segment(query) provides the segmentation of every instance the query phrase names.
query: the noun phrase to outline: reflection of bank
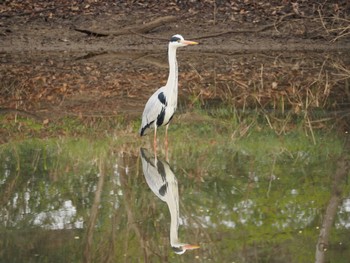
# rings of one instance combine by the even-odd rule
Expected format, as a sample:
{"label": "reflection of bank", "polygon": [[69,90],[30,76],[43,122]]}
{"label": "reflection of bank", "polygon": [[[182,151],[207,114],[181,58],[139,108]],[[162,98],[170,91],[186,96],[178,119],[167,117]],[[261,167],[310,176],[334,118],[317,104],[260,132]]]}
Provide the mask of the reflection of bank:
{"label": "reflection of bank", "polygon": [[167,162],[156,158],[150,154],[148,150],[141,148],[141,156],[143,172],[148,185],[155,194],[163,201],[167,203],[170,213],[171,218],[170,231],[170,243],[173,250],[178,254],[182,254],[189,250],[198,248],[200,247],[196,245],[192,245],[180,242],[178,238],[178,231],[180,214],[179,213],[179,200],[178,187],[177,180],[171,168]]}

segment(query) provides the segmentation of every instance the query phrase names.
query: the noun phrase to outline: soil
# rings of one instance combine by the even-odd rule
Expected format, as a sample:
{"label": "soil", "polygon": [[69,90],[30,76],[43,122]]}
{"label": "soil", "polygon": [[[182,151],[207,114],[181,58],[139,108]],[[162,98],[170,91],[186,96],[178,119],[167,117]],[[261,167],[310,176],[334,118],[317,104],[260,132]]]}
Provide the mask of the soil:
{"label": "soil", "polygon": [[[350,5],[348,1],[326,1],[322,4],[317,1],[297,1],[293,3],[288,1],[204,1],[104,1],[65,1],[53,1],[49,4],[43,1],[36,4],[20,5],[23,1],[5,1],[2,5],[0,16],[1,53],[18,52],[34,52],[59,51],[70,52],[83,51],[87,52],[98,51],[117,51],[135,49],[154,49],[156,45],[163,44],[156,39],[167,39],[176,32],[192,39],[205,39],[200,49],[218,51],[226,50],[233,51],[258,50],[324,50],[349,48],[349,37],[344,37],[336,41],[330,41],[338,36],[336,29],[337,24],[341,27],[343,19],[349,19]],[[93,29],[107,32],[127,27],[131,25],[141,25],[160,17],[170,16],[175,16],[176,20],[147,32],[147,37],[131,33],[113,37],[91,37],[74,29],[78,28]]]}
{"label": "soil", "polygon": [[[124,98],[129,98],[127,110],[136,107],[138,112],[149,95],[133,87],[137,86],[142,87],[143,82],[151,83],[159,81],[159,77],[166,79],[166,61],[162,59],[151,62],[151,57],[164,56],[166,41],[177,32],[187,38],[201,43],[190,51],[195,52],[212,54],[226,53],[235,54],[240,53],[282,51],[338,52],[349,53],[350,11],[349,1],[304,1],[259,1],[249,0],[223,1],[180,1],[134,1],[130,0],[112,1],[58,1],[0,1],[0,72],[1,90],[0,108],[9,112],[14,109],[32,113],[45,119],[49,114],[67,112],[78,114],[93,109],[95,114],[113,115],[117,110],[114,104],[121,104]],[[147,23],[171,16],[171,22],[162,23],[146,31],[137,31]],[[147,57],[148,70],[135,68],[130,61],[130,57],[141,64],[145,54],[152,55]],[[163,68],[157,76],[151,71]],[[119,63],[111,63],[114,58]],[[158,67],[148,66],[153,63]]]}

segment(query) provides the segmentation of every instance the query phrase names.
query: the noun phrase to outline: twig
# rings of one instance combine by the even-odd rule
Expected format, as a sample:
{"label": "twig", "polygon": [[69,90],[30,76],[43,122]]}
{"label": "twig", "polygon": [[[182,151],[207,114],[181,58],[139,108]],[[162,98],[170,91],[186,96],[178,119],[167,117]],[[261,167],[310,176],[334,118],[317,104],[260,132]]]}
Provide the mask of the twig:
{"label": "twig", "polygon": [[283,16],[276,22],[263,26],[257,29],[239,30],[229,30],[217,33],[199,36],[197,37],[193,37],[193,39],[202,39],[216,37],[221,36],[227,34],[234,34],[253,33],[259,33],[267,30],[274,27],[276,28],[284,19],[290,16],[295,15],[294,13],[290,13]]}
{"label": "twig", "polygon": [[[350,31],[346,33],[340,33],[338,36],[331,40],[331,42],[335,42],[336,41],[340,38],[344,37],[350,34]],[[346,30],[350,30],[350,27],[349,27],[342,32],[344,32]]]}
{"label": "twig", "polygon": [[275,180],[275,176],[274,173],[276,162],[277,157],[275,154],[274,157],[273,162],[270,174],[270,178],[268,188],[266,194],[267,197],[269,197],[270,192],[272,184],[272,181]]}
{"label": "twig", "polygon": [[314,145],[316,145],[316,141],[313,130],[312,125],[308,116],[307,117],[307,121],[310,131]]}

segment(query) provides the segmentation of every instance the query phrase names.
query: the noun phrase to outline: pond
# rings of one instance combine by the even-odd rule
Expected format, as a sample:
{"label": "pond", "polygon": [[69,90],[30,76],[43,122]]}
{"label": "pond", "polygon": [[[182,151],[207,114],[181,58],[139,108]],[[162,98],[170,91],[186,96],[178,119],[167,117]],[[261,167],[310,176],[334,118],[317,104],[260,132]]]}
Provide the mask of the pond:
{"label": "pond", "polygon": [[[152,91],[149,86],[161,85],[160,79],[166,79],[167,67],[162,54],[149,52],[140,54],[132,51],[123,53],[102,53],[85,56],[81,54],[47,55],[29,57],[7,54],[2,54],[4,82],[10,83],[16,73],[26,71],[19,77],[37,85],[31,94],[33,101],[46,98],[37,104],[22,100],[18,105],[33,110],[40,120],[17,110],[1,117],[2,141],[0,148],[0,262],[314,262],[347,262],[350,257],[350,243],[349,126],[349,76],[347,72],[350,59],[343,54],[269,53],[227,54],[184,52],[179,53],[180,70],[179,79],[181,88],[179,109],[169,128],[169,150],[164,148],[164,129],[159,129],[157,157],[152,148],[153,135],[141,138],[137,136],[143,105]],[[22,89],[15,90],[19,99],[28,94],[22,85]],[[96,84],[99,89],[83,93]],[[47,101],[54,103],[60,101],[55,107],[49,107]],[[50,64],[48,72],[42,70]],[[17,79],[13,83],[22,83]]]}

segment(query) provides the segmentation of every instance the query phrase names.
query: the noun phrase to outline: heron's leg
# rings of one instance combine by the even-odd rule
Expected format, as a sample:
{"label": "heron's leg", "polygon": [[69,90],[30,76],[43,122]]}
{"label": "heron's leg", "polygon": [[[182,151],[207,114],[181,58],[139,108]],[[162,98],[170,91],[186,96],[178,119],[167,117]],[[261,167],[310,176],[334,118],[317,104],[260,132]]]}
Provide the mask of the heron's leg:
{"label": "heron's leg", "polygon": [[168,150],[167,146],[165,150],[166,151],[165,154],[166,161],[169,163]]}
{"label": "heron's leg", "polygon": [[153,144],[154,148],[154,153],[156,157],[157,153],[157,125],[155,125],[154,128],[154,146]]}
{"label": "heron's leg", "polygon": [[168,144],[168,132],[169,122],[166,126],[165,135],[165,145],[167,148]]}
{"label": "heron's leg", "polygon": [[169,122],[166,126],[165,135],[165,147],[166,159],[168,162],[168,130]]}

